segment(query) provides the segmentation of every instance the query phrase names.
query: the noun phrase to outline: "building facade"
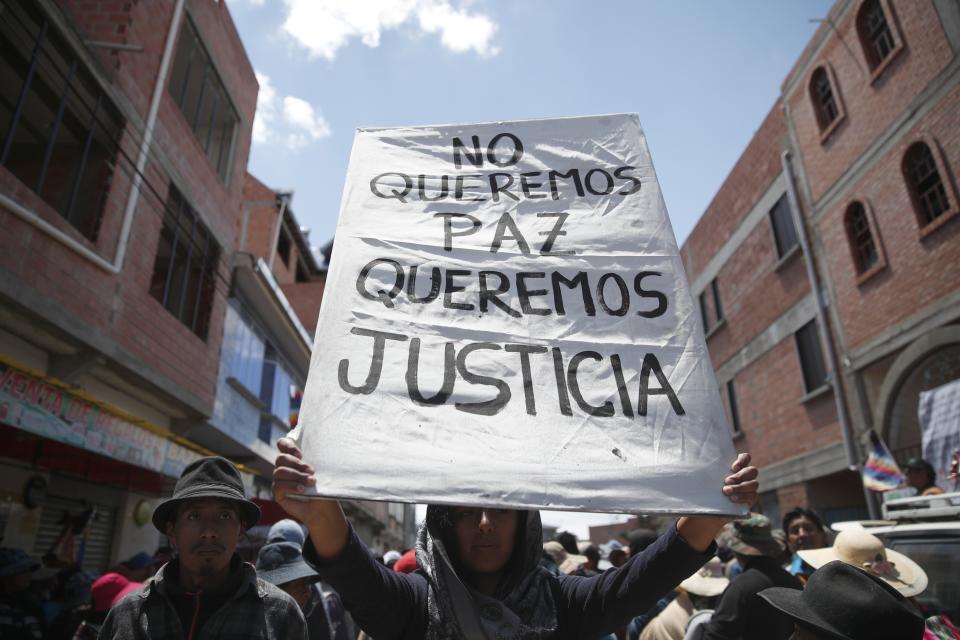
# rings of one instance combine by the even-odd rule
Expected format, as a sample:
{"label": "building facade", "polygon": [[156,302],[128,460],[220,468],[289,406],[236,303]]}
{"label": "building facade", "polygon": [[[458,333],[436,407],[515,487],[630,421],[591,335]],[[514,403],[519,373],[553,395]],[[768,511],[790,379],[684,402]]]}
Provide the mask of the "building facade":
{"label": "building facade", "polygon": [[213,414],[230,278],[230,257],[237,246],[242,192],[258,85],[225,4],[199,1],[107,3],[37,1],[6,3],[0,17],[3,44],[0,114],[0,350],[4,370],[0,396],[3,544],[45,554],[64,519],[90,512],[84,567],[96,571],[139,550],[153,551],[159,538],[144,517],[188,462],[211,451],[189,436]]}
{"label": "building facade", "polygon": [[698,299],[709,348],[737,447],[751,452],[761,469],[763,511],[776,518],[796,505],[818,508],[830,521],[866,515],[874,500],[863,492],[856,466],[861,463],[868,431],[875,428],[902,461],[921,452],[917,410],[919,393],[960,377],[960,232],[956,169],[960,156],[960,7],[954,2],[893,3],[886,0],[845,0],[836,3],[786,78],[779,98],[681,249],[693,293]]}

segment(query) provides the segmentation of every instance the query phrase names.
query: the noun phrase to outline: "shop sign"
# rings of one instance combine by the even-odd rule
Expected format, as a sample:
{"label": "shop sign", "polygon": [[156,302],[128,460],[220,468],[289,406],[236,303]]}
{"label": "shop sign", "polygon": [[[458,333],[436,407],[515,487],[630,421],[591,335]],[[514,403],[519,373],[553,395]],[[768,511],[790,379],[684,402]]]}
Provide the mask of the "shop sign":
{"label": "shop sign", "polygon": [[10,366],[0,361],[0,422],[40,436],[173,477],[179,476],[185,466],[201,456],[195,452],[135,424],[97,404]]}

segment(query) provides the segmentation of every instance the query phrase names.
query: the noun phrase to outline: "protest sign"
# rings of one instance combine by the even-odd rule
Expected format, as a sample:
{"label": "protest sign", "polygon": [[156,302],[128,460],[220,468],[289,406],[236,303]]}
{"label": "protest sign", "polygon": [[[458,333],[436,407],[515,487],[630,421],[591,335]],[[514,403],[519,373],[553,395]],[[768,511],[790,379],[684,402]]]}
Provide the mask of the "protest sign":
{"label": "protest sign", "polygon": [[319,495],[378,500],[618,512],[677,513],[732,513],[740,511],[720,491],[735,453],[697,315],[639,119],[635,114],[462,125],[357,130],[347,175],[334,250],[297,432],[306,459],[317,468]]}

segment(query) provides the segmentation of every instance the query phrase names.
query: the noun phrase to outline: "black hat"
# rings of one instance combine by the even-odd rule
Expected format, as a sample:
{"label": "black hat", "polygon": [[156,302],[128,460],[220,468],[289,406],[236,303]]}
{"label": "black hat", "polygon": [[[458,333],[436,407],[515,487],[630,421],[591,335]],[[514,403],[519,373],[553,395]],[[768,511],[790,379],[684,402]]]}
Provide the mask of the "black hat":
{"label": "black hat", "polygon": [[277,542],[264,545],[259,552],[256,567],[259,577],[274,585],[279,586],[303,578],[313,578],[319,582],[320,576],[303,560],[301,546],[291,542]]}
{"label": "black hat", "polygon": [[904,596],[883,581],[849,564],[839,561],[832,561],[815,571],[809,579],[803,591],[781,587],[774,587],[763,590],[757,595],[804,626],[815,630],[820,634],[836,640],[902,640],[923,637],[924,619]]}
{"label": "black hat", "polygon": [[239,509],[244,528],[248,529],[257,523],[261,514],[259,507],[245,497],[243,483],[238,469],[228,460],[219,456],[200,458],[186,467],[176,484],[172,497],[162,502],[155,508],[152,518],[153,525],[162,533],[166,534],[166,524],[174,520],[178,505],[187,500],[203,498],[215,498],[234,502]]}

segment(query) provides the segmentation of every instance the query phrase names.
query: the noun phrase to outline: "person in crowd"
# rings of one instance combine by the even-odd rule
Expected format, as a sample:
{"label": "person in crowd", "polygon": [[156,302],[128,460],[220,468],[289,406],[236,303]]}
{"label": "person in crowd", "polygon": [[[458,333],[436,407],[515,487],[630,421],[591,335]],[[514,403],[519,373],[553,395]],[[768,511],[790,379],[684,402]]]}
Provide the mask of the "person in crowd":
{"label": "person in crowd", "polygon": [[[722,518],[681,517],[654,544],[619,568],[594,577],[554,576],[537,569],[542,552],[542,530],[538,511],[430,505],[417,542],[418,572],[398,575],[375,563],[350,525],[337,501],[320,499],[304,501],[293,498],[316,481],[312,467],[303,461],[301,452],[292,440],[280,439],[272,494],[292,516],[306,523],[310,534],[303,555],[339,593],[348,609],[364,631],[376,639],[504,637],[598,638],[625,624],[633,615],[650,607],[659,598],[714,555],[713,538],[722,525]],[[741,453],[720,491],[738,504],[751,504],[757,499],[757,469],[749,465],[749,455]]]}
{"label": "person in crowd", "polygon": [[596,546],[591,544],[584,549],[582,555],[586,558],[586,562],[582,563],[575,572],[576,575],[585,576],[592,576],[599,575],[600,551]]}
{"label": "person in crowd", "polygon": [[566,531],[560,531],[555,536],[555,540],[559,542],[567,553],[571,555],[580,555],[577,538],[573,533]]}
{"label": "person in crowd", "polygon": [[618,567],[625,563],[627,559],[627,552],[622,544],[616,540],[609,540],[602,548],[606,561],[613,567]]}
{"label": "person in crowd", "polygon": [[65,637],[75,640],[94,640],[99,637],[100,630],[110,609],[126,595],[140,590],[142,583],[132,582],[120,573],[114,572],[109,572],[96,580],[90,589],[91,601],[82,609],[82,615],[72,634]]}
{"label": "person in crowd", "polygon": [[257,577],[255,568],[241,560],[236,551],[241,535],[260,519],[260,508],[245,497],[241,474],[232,463],[221,457],[204,457],[188,465],[177,482],[172,497],[160,503],[153,512],[152,521],[157,530],[166,535],[176,555],[138,591],[127,595],[110,610],[101,629],[101,637],[123,639],[182,637],[195,639],[221,637],[306,639],[306,624],[299,606],[287,593]]}
{"label": "person in crowd", "polygon": [[924,632],[924,620],[914,606],[900,593],[885,581],[842,561],[831,561],[814,572],[802,591],[784,587],[773,587],[762,590],[758,595],[760,599],[788,617],[795,625],[794,639],[799,640],[922,640]]}
{"label": "person in crowd", "polygon": [[30,593],[30,577],[41,567],[40,562],[29,556],[21,549],[0,547],[0,638],[7,640],[38,640],[44,636],[45,628],[44,615],[41,605]]}
{"label": "person in crowd", "polygon": [[81,623],[89,616],[92,596],[92,585],[96,582],[96,577],[86,571],[76,568],[61,571],[58,575],[57,584],[54,588],[52,595],[53,600],[58,604],[58,613],[50,622],[45,635],[46,640],[70,640]]}
{"label": "person in crowd", "polygon": [[154,574],[164,565],[172,559],[173,551],[169,545],[160,545],[153,554],[154,562]]}
{"label": "person in crowd", "polygon": [[653,530],[640,528],[631,531],[626,535],[628,544],[629,556],[637,555],[658,539],[659,535]]}
{"label": "person in crowd", "polygon": [[567,556],[567,552],[557,540],[552,540],[547,542],[543,543],[543,551],[539,566],[545,569],[552,575],[556,576],[560,575],[559,567],[565,560]]}
{"label": "person in crowd", "polygon": [[110,571],[123,575],[128,581],[135,582],[143,582],[156,573],[156,559],[152,556],[142,550],[120,563]]}
{"label": "person in crowd", "polygon": [[[329,638],[339,640],[351,639],[356,637],[355,625],[341,603],[338,594],[322,582],[317,575],[316,580],[310,579],[309,598],[305,604],[298,600],[307,622],[308,632],[311,638]],[[288,543],[296,545],[302,557],[302,549],[306,536],[302,525],[293,519],[282,519],[273,524],[267,534],[267,545],[274,543]]]}
{"label": "person in crowd", "polygon": [[718,557],[714,557],[695,573],[680,583],[677,596],[657,615],[651,619],[639,635],[639,640],[684,640],[690,631],[709,620],[717,600],[729,584],[729,580],[723,576],[723,564]]}
{"label": "person in crowd", "polygon": [[756,595],[761,591],[773,586],[797,589],[803,588],[801,582],[782,568],[779,563],[785,547],[773,536],[769,519],[762,514],[752,513],[746,518],[727,524],[723,535],[744,571],[733,579],[723,594],[709,622],[701,626],[703,640],[787,640],[791,634],[793,625],[787,617],[764,605]]}
{"label": "person in crowd", "polygon": [[388,550],[383,556],[383,562],[386,567],[392,569],[396,562],[400,559],[402,555],[400,551],[394,550]]}
{"label": "person in crowd", "polygon": [[906,597],[911,598],[922,593],[928,585],[928,578],[922,567],[907,556],[894,550],[886,548],[880,539],[866,531],[852,529],[839,532],[832,547],[802,550],[798,552],[805,562],[817,569],[834,560],[839,560],[865,571],[884,581]]}
{"label": "person in crowd", "polygon": [[821,518],[812,510],[800,507],[796,507],[786,514],[782,519],[783,530],[786,534],[787,547],[792,556],[787,569],[791,574],[797,576],[803,584],[813,572],[814,568],[804,562],[797,552],[801,550],[826,547],[828,543],[827,531]]}
{"label": "person in crowd", "polygon": [[308,637],[312,640],[329,640],[348,637],[345,632],[339,633],[343,620],[335,622],[328,616],[322,598],[317,598],[314,585],[320,581],[320,577],[303,559],[301,547],[293,542],[273,542],[265,545],[260,549],[256,566],[259,577],[278,587],[293,597],[302,610],[307,622]]}
{"label": "person in crowd", "polygon": [[944,490],[936,485],[936,473],[934,468],[931,463],[924,459],[915,457],[909,460],[904,469],[907,485],[916,488],[917,495],[924,496],[944,494]]}
{"label": "person in crowd", "polygon": [[393,570],[398,573],[402,573],[406,574],[415,572],[418,568],[416,553],[416,549],[410,549],[404,553],[398,561],[394,565]]}

